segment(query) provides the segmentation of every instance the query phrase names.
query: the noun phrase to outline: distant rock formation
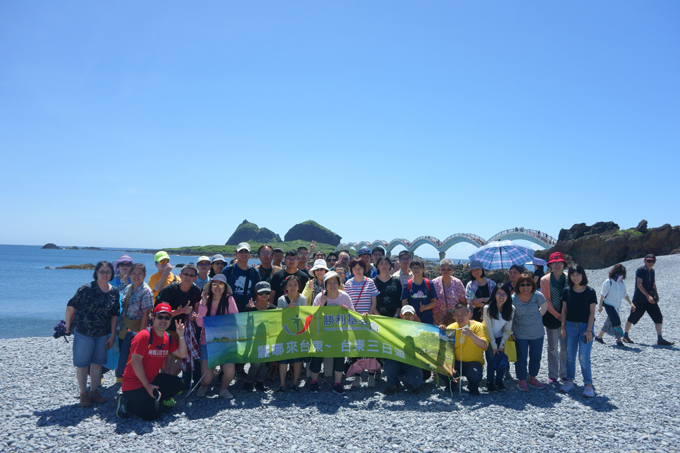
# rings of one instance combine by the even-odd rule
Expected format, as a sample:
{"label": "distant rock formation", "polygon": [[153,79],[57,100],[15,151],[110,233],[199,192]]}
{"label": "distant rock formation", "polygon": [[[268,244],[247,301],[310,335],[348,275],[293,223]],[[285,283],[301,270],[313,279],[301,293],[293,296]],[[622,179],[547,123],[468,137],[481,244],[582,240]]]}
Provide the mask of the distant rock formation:
{"label": "distant rock formation", "polygon": [[244,220],[236,229],[228,240],[225,245],[237,245],[242,242],[246,242],[250,240],[261,242],[281,242],[280,236],[267,228],[260,228],[255,224]]}
{"label": "distant rock formation", "polygon": [[82,250],[98,251],[102,250],[101,248],[97,247],[93,247],[89,246],[91,247],[83,247]]}
{"label": "distant rock formation", "polygon": [[292,227],[285,235],[285,241],[293,241],[297,240],[314,241],[331,245],[336,246],[340,243],[341,237],[340,236],[317,223],[311,220],[308,220]]}
{"label": "distant rock formation", "polygon": [[69,265],[57,267],[54,269],[78,269],[93,270],[95,269],[95,265],[90,263],[85,263],[87,264],[73,265]]}
{"label": "distant rock formation", "polygon": [[71,247],[66,247],[63,249],[68,250],[78,250],[80,249],[76,246],[69,246]]}
{"label": "distant rock formation", "polygon": [[48,243],[41,247],[41,249],[62,249],[53,243]]}
{"label": "distant rock formation", "polygon": [[534,256],[547,260],[550,254],[554,252],[561,252],[587,269],[596,269],[608,267],[620,262],[633,259],[641,258],[650,253],[657,255],[668,255],[680,248],[680,226],[672,227],[668,224],[655,228],[648,228],[647,220],[642,220],[637,227],[625,230],[620,230],[618,225],[612,222],[599,222],[589,227],[583,223],[574,225],[568,230],[562,229],[559,234],[557,243],[551,249],[536,251]]}

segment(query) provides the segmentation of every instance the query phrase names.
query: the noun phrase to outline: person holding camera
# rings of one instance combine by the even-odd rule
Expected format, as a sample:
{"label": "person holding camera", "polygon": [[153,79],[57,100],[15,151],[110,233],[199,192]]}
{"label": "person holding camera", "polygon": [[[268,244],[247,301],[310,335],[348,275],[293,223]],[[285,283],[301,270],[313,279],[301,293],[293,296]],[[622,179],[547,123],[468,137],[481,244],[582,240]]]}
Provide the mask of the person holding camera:
{"label": "person holding camera", "polygon": [[152,327],[141,331],[134,337],[131,343],[130,352],[123,375],[122,386],[123,394],[119,397],[116,415],[120,418],[127,418],[132,415],[136,415],[145,420],[154,420],[160,417],[162,408],[174,405],[173,397],[183,391],[184,385],[180,378],[160,371],[168,355],[172,354],[179,359],[187,357],[187,348],[184,335],[185,331],[184,323],[178,319],[174,321],[179,340],[174,342],[166,331],[172,322],[172,307],[164,302],[155,306]]}
{"label": "person holding camera", "polygon": [[590,358],[594,335],[593,328],[597,298],[595,290],[587,285],[588,281],[585,271],[581,265],[575,264],[569,268],[567,279],[568,288],[564,289],[562,298],[561,335],[566,341],[567,351],[566,369],[567,373],[566,380],[562,386],[561,391],[567,393],[573,389],[574,385],[576,356],[578,355],[585,387],[582,396],[587,397],[593,397],[594,393],[592,385],[592,375]]}
{"label": "person holding camera", "polygon": [[[80,403],[82,407],[90,406],[92,402],[99,403],[105,402],[105,398],[100,395],[98,391],[102,374],[102,367],[107,361],[107,350],[113,348],[116,336],[117,322],[120,308],[119,303],[120,296],[118,289],[109,283],[114,277],[114,267],[109,261],[101,261],[96,265],[93,276],[94,281],[79,288],[73,298],[68,302],[65,315],[65,334],[74,333],[73,350],[73,362],[77,370],[77,379],[80,392]],[[88,371],[90,375],[90,383],[91,391],[87,392],[87,383]]]}

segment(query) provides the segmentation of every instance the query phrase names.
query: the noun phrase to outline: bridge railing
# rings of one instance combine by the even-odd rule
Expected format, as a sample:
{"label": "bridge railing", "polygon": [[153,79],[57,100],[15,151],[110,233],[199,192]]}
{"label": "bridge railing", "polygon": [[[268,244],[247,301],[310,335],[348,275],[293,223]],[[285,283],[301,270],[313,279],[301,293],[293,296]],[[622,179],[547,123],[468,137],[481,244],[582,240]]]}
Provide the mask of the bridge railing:
{"label": "bridge railing", "polygon": [[534,237],[538,239],[544,243],[549,245],[553,245],[558,241],[553,237],[545,233],[541,232],[537,230],[529,229],[522,227],[514,227],[516,228],[507,229],[498,233],[489,239],[486,243],[494,241],[501,237],[513,232],[525,234]]}

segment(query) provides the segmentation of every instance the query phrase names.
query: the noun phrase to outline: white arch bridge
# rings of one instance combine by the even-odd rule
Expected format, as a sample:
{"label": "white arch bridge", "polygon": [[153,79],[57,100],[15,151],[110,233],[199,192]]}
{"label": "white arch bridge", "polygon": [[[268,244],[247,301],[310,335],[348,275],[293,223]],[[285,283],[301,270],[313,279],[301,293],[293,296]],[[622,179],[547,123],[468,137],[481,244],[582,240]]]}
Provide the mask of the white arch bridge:
{"label": "white arch bridge", "polygon": [[421,246],[428,244],[435,248],[439,253],[440,259],[443,259],[447,250],[451,247],[462,242],[471,244],[477,247],[481,247],[493,241],[506,240],[526,240],[543,247],[548,248],[557,243],[556,239],[546,233],[535,230],[519,227],[505,230],[498,233],[486,240],[476,235],[468,233],[459,233],[453,234],[442,241],[437,238],[430,236],[421,236],[412,241],[409,241],[403,238],[397,238],[390,241],[376,240],[371,242],[367,241],[342,243],[336,247],[336,251],[353,248],[358,251],[361,247],[368,247],[372,250],[378,246],[383,247],[389,255],[394,248],[398,246],[402,246],[407,250],[412,253]]}

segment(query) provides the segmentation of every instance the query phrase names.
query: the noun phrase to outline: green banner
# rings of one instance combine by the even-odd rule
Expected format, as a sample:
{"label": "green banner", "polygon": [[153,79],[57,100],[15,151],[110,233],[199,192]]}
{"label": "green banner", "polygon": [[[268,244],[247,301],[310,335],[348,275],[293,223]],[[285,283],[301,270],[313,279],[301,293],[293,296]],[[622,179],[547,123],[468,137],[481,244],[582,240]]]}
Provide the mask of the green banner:
{"label": "green banner", "polygon": [[365,357],[388,358],[446,375],[453,375],[454,343],[435,326],[427,324],[380,316],[370,315],[363,316],[356,312],[335,306],[327,307],[301,307],[204,317],[208,356],[208,367],[214,367],[223,363],[249,363],[268,362],[307,357]]}

